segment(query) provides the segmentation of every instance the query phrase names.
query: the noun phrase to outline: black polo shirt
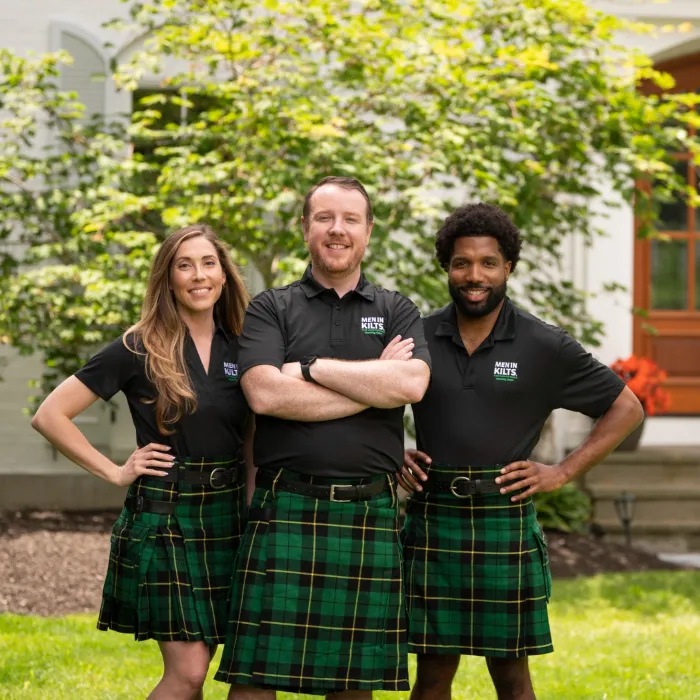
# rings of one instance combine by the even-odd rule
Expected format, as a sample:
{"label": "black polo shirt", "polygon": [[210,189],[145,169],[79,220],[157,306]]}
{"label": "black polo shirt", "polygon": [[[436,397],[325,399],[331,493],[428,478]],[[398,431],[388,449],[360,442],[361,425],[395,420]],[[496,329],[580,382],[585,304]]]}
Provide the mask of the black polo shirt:
{"label": "black polo shirt", "polygon": [[457,325],[456,309],[453,302],[424,319],[425,332],[433,362],[431,384],[422,401],[413,406],[416,426],[418,447],[435,461],[453,465],[496,465],[529,458],[547,418],[555,408],[564,408],[598,418],[608,410],[625,385],[610,369],[596,360],[563,330],[547,324],[519,308],[507,298],[491,333],[471,356],[466,352]]}
{"label": "black polo shirt", "polygon": [[[312,276],[309,265],[302,279],[284,287],[265,291],[256,297],[249,306],[240,340],[240,376],[253,367],[267,364],[281,369],[283,363],[300,361],[306,355],[354,361],[378,359],[388,342],[397,335],[415,340],[414,357],[431,365],[418,309],[410,300],[398,293],[374,286],[362,276],[356,289],[341,297],[332,289],[323,288]],[[403,461],[403,407],[390,409],[369,408],[359,414],[331,421],[311,422],[292,421],[266,416],[256,416],[255,463],[257,467],[273,469],[286,468],[306,474],[334,477],[354,477],[396,471]]]}
{"label": "black polo shirt", "polygon": [[[169,436],[161,435],[156,424],[155,404],[143,402],[155,398],[155,388],[145,375],[145,355],[135,353],[125,347],[121,336],[96,354],[75,376],[106,402],[121,390],[126,397],[135,427],[138,448],[153,442],[172,446],[172,454],[205,459],[238,454],[241,449],[245,422],[249,414],[249,408],[239,383],[238,358],[238,339],[218,325],[212,341],[209,371],[205,371],[194,343],[188,333],[185,340],[184,354],[190,378],[197,397],[197,411],[193,414],[184,416],[174,425],[175,433]],[[134,339],[131,335],[127,340],[133,348]]]}

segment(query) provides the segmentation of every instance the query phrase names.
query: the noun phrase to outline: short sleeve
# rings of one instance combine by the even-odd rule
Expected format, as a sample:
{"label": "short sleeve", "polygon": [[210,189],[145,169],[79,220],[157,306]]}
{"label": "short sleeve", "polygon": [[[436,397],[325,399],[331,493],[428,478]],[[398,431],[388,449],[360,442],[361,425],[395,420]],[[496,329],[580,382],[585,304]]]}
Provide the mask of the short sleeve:
{"label": "short sleeve", "polygon": [[108,345],[91,358],[75,375],[85,386],[106,401],[110,400],[114,395],[128,387],[130,381],[141,371],[143,359],[124,345],[122,336]]}
{"label": "short sleeve", "polygon": [[285,356],[285,346],[283,330],[272,290],[267,290],[256,297],[249,305],[247,309],[243,327],[239,340],[239,354],[238,359],[241,378],[247,370],[259,365],[270,365],[279,368],[284,364]]}
{"label": "short sleeve", "polygon": [[553,402],[555,408],[562,408],[582,413],[592,418],[599,418],[609,409],[625,387],[624,382],[609,368],[598,361],[567,333],[561,331],[561,344],[557,358],[557,370],[556,375],[558,379]]}
{"label": "short sleeve", "polygon": [[427,342],[425,338],[423,322],[418,309],[412,301],[396,292],[394,305],[389,320],[388,331],[385,337],[387,343],[399,334],[403,338],[413,338],[415,346],[413,352],[413,359],[421,359],[432,369],[432,365]]}

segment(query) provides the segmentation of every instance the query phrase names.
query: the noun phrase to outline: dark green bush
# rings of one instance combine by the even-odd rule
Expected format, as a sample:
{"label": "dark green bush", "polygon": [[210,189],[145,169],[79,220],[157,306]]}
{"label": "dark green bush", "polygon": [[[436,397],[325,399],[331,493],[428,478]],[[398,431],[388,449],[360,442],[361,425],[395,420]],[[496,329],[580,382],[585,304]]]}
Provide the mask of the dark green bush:
{"label": "dark green bush", "polygon": [[592,510],[590,497],[573,484],[569,483],[554,492],[536,494],[534,500],[538,519],[543,528],[557,530],[565,532],[585,532],[589,524]]}

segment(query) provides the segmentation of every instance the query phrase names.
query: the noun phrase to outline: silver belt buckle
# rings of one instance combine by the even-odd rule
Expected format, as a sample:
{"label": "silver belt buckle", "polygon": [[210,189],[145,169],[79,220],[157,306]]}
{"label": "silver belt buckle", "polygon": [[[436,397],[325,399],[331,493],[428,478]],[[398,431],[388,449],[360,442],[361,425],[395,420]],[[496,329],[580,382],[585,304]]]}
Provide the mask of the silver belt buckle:
{"label": "silver belt buckle", "polygon": [[209,483],[210,487],[216,490],[224,488],[228,484],[224,483],[215,484],[215,475],[218,473],[224,473],[228,470],[222,467],[217,467],[210,472]]}
{"label": "silver belt buckle", "polygon": [[352,502],[352,499],[339,499],[335,497],[335,488],[345,488],[348,486],[346,485],[331,484],[330,487],[330,501],[338,503],[345,503]]}
{"label": "silver belt buckle", "polygon": [[470,478],[463,476],[458,476],[453,479],[450,485],[450,490],[454,497],[462,499],[470,498],[471,494],[464,495],[457,493],[456,489],[457,487],[457,482],[463,481],[466,482],[471,482]]}

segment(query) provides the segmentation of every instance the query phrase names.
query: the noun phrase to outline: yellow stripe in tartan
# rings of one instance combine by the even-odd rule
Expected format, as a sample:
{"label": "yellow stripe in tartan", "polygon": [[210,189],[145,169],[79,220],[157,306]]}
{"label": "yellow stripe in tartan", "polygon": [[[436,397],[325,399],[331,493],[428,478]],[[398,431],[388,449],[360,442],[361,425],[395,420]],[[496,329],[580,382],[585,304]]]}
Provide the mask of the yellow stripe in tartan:
{"label": "yellow stripe in tartan", "polygon": [[[350,681],[350,670],[355,641],[354,636],[355,629],[353,627],[349,647],[349,654],[347,666],[346,683]],[[361,548],[360,563],[360,575],[361,575],[364,567],[365,547],[365,537],[363,536],[361,540],[362,544]],[[360,586],[358,586],[353,614],[353,619],[356,618],[359,604],[360,594]],[[366,531],[366,523],[369,512],[367,503],[365,501],[364,506],[365,513],[364,514],[362,529],[363,533]],[[359,628],[363,631],[371,631],[368,629]],[[345,629],[347,628],[340,627],[336,629]]]}
{"label": "yellow stripe in tartan", "polygon": [[[357,576],[343,575],[321,574],[307,574],[298,570],[299,569],[291,570],[270,568],[265,570],[269,572],[299,575],[309,575],[313,577],[318,576],[325,578],[337,578],[345,580],[358,580],[392,582],[402,580],[397,577],[391,577],[387,578],[383,577],[368,577],[359,575]],[[258,574],[263,572],[254,572]]]}
{"label": "yellow stripe in tartan", "polygon": [[[185,498],[189,498],[196,497],[201,498],[202,494],[201,492],[181,492],[175,491],[175,494],[179,495],[180,500]],[[217,489],[215,493],[218,495],[222,494],[231,493],[243,487],[242,485],[238,485],[229,488],[221,489]]]}
{"label": "yellow stripe in tartan", "polygon": [[[485,504],[474,504],[471,502],[467,502],[459,504],[451,504],[440,501],[414,501],[414,507],[433,506],[441,509],[474,510],[502,510],[515,508],[519,508],[519,503],[507,503]],[[530,498],[526,501],[520,502],[526,505],[530,502]],[[500,494],[494,494],[497,496]]]}
{"label": "yellow stripe in tartan", "polygon": [[[310,585],[307,613],[307,617],[305,629],[307,630],[304,637],[304,644],[302,652],[301,666],[303,669],[305,665],[306,649],[308,640],[309,618],[310,620],[313,596],[313,587]],[[316,521],[319,501],[316,499],[314,506],[314,518],[312,523],[313,527],[311,569],[311,578],[314,579],[314,569],[316,561]]]}
{"label": "yellow stripe in tartan", "polygon": [[505,605],[513,605],[520,604],[524,602],[534,601],[546,599],[546,595],[535,597],[528,597],[509,600],[497,599],[494,600],[470,597],[460,597],[438,596],[420,595],[421,600],[446,601],[464,602],[483,603],[495,603]]}
{"label": "yellow stripe in tartan", "polygon": [[348,632],[374,632],[384,630],[383,626],[366,628],[351,626],[347,627],[334,625],[330,626],[324,625],[300,624],[291,622],[274,622],[271,620],[266,620],[262,619],[261,624],[269,624],[270,626],[289,627],[293,627],[309,629],[330,630],[340,630]]}
{"label": "yellow stripe in tartan", "polygon": [[[518,620],[517,625],[517,639],[518,641],[517,646],[519,649],[521,645],[519,643],[521,635],[521,615],[517,615]],[[523,543],[523,527],[525,520],[521,505],[520,529],[520,542]],[[518,566],[518,590],[522,589],[522,566]]]}
{"label": "yellow stripe in tartan", "polygon": [[[392,528],[384,527],[373,527],[331,523],[326,522],[322,523],[321,527],[326,528],[336,528],[353,530],[372,531],[377,531],[381,532],[392,531]],[[285,517],[284,524],[297,525],[308,525],[316,527],[317,523],[314,521],[298,521],[286,518]]]}
{"label": "yellow stripe in tartan", "polygon": [[[479,645],[479,650],[499,652],[518,652],[527,649],[536,649],[551,648],[551,643],[536,645],[528,645],[512,647],[487,647]],[[452,649],[456,648],[455,645],[451,645],[439,644],[431,642],[429,645],[422,645],[419,643],[414,643],[414,646],[425,646],[431,648],[441,648]]]}
{"label": "yellow stripe in tartan", "polygon": [[513,557],[537,551],[537,548],[527,549],[522,549],[515,552],[500,552],[489,550],[466,550],[450,549],[436,548],[428,546],[420,546],[414,545],[413,550],[423,550],[429,552],[463,554],[475,554],[494,555],[509,557]]}
{"label": "yellow stripe in tartan", "polygon": [[[238,631],[244,623],[241,621],[243,605],[243,596],[239,596],[239,606],[237,615],[233,618],[237,621],[236,626],[236,631],[234,639],[234,646],[238,639]],[[248,550],[247,566],[242,570],[246,573],[243,580],[243,591],[248,584],[247,577],[248,573],[259,574],[262,572],[251,571],[248,566],[252,552],[251,547]],[[253,537],[257,536],[257,531],[262,521],[255,521],[255,530],[253,534]],[[261,503],[261,507],[265,506],[268,498],[269,492],[265,494],[265,495]]]}
{"label": "yellow stripe in tartan", "polygon": [[168,487],[164,488],[148,485],[140,484],[141,489],[147,489],[150,491],[154,491],[171,495],[177,495],[178,491],[172,488],[177,484],[165,482],[168,483]]}
{"label": "yellow stripe in tartan", "polygon": [[[266,670],[265,676],[273,677],[277,677],[285,679],[292,679],[316,681],[329,681],[342,682],[346,679],[338,676],[325,677],[306,675],[299,675],[288,673],[280,674],[276,674]],[[347,677],[347,681],[360,683],[365,681],[367,679],[360,677]],[[330,691],[334,693],[342,691]],[[250,675],[248,674],[239,674],[242,675]]]}
{"label": "yellow stripe in tartan", "polygon": [[[181,582],[177,585],[190,587],[194,590],[208,591],[211,590],[228,590],[229,586],[219,586],[197,587],[193,586],[188,583]],[[146,584],[150,588],[156,589],[162,587],[168,587],[175,584],[171,581],[163,581],[161,582],[149,582]]]}

